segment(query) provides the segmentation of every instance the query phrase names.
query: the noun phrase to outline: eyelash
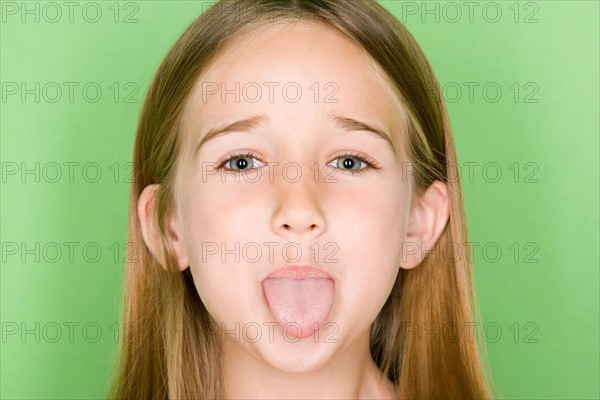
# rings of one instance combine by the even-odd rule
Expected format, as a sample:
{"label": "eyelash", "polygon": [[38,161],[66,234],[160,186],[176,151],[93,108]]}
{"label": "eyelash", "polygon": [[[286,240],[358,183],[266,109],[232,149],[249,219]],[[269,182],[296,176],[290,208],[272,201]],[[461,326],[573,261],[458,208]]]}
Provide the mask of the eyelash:
{"label": "eyelash", "polygon": [[[348,172],[349,172],[353,175],[365,173],[369,169],[380,169],[379,165],[376,161],[364,154],[355,152],[349,152],[340,154],[333,158],[330,162],[340,158],[355,158],[364,163],[368,167],[355,170],[342,170]],[[240,158],[256,158],[259,162],[267,164],[262,159],[252,152],[246,152],[248,153],[237,154],[231,153],[226,156],[227,158],[221,161],[217,162],[218,166],[217,169],[225,169],[225,172],[231,174],[246,174],[253,169],[235,170],[228,168],[223,168],[229,161]]]}

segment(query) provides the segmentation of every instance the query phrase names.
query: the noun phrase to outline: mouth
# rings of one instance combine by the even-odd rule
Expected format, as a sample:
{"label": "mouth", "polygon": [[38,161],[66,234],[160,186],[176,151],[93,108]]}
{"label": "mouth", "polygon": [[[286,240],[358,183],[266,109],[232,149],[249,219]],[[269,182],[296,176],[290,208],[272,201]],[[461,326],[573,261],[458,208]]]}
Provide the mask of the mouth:
{"label": "mouth", "polygon": [[262,290],[264,298],[271,312],[288,336],[303,339],[311,336],[323,326],[332,308],[335,287],[334,280],[330,274],[321,269],[307,265],[301,266],[291,265],[279,269],[268,275],[262,282]]}

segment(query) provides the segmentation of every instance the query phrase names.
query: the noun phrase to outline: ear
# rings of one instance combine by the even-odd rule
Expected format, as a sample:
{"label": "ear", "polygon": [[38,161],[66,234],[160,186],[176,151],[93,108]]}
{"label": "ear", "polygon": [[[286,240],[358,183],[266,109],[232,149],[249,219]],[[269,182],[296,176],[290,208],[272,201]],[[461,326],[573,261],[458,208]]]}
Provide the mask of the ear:
{"label": "ear", "polygon": [[[163,246],[157,219],[155,212],[156,199],[160,186],[159,184],[153,184],[145,187],[139,197],[137,210],[142,232],[143,239],[150,251],[157,259],[163,267],[166,267],[165,250]],[[181,225],[179,219],[174,216],[169,216],[165,221],[165,239],[169,243],[175,254],[174,255],[177,261],[177,266],[180,271],[185,270],[189,265],[187,252],[183,240]]]}
{"label": "ear", "polygon": [[407,230],[406,239],[403,244],[402,253],[402,259],[400,267],[406,269],[410,269],[415,267],[421,263],[429,251],[431,251],[446,226],[449,216],[449,203],[447,186],[442,181],[435,181],[417,201],[410,212],[409,223]]}

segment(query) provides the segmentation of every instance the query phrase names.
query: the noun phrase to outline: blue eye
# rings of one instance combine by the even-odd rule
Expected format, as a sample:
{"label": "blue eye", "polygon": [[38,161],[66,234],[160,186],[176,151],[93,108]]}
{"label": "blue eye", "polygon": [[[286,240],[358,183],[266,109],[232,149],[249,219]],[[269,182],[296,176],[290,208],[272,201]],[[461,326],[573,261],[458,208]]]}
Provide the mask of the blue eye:
{"label": "blue eye", "polygon": [[[379,165],[376,161],[365,155],[356,153],[346,153],[337,156],[332,163],[338,160],[334,167],[351,173],[352,175],[365,173],[370,169],[380,169]],[[361,168],[361,164],[365,164],[365,167]]]}
{"label": "blue eye", "polygon": [[[255,154],[251,153],[246,153],[234,155],[236,154],[229,155],[227,159],[220,163],[217,168],[220,169],[225,169],[226,173],[247,173],[247,171],[261,167],[265,165]],[[256,163],[252,160],[257,160],[259,164],[263,164],[261,165],[255,166]],[[232,166],[226,166],[231,163]],[[249,158],[251,161],[247,162]]]}

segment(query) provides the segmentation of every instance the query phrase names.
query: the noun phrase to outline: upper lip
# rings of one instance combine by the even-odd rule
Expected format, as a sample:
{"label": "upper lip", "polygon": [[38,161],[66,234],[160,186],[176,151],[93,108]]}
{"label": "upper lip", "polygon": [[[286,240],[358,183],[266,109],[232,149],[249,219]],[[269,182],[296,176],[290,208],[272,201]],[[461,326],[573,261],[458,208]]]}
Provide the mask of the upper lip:
{"label": "upper lip", "polygon": [[332,276],[328,273],[322,269],[314,266],[308,265],[297,265],[293,264],[282,267],[270,273],[265,279],[283,278],[298,279],[328,279],[333,280]]}

